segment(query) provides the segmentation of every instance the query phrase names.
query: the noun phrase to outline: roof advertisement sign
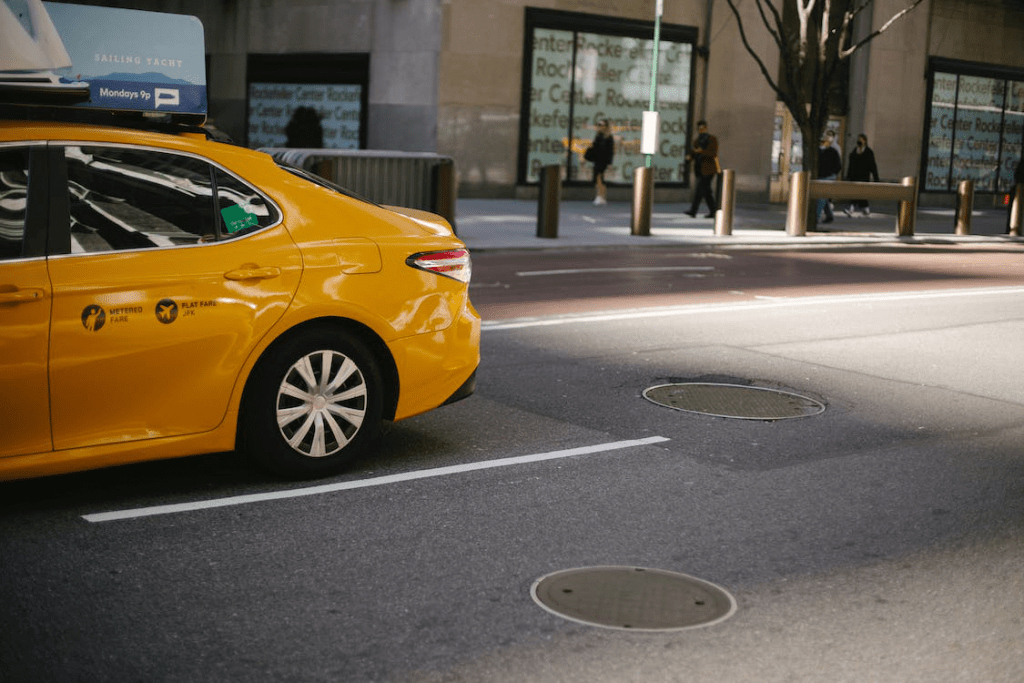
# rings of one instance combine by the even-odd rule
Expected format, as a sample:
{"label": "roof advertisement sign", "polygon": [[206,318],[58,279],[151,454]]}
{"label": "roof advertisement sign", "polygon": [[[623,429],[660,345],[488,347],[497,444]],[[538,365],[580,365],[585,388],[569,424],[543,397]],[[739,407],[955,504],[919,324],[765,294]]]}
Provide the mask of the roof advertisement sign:
{"label": "roof advertisement sign", "polygon": [[[26,72],[32,74],[33,80],[52,90],[88,88],[88,100],[75,106],[113,110],[205,115],[207,108],[204,31],[201,21],[193,16],[32,0],[0,0],[0,42],[25,46],[17,49],[18,61],[14,63],[0,48],[0,71],[19,71],[18,75],[0,72],[0,81],[17,80],[27,84]],[[32,63],[24,63],[31,56]]]}

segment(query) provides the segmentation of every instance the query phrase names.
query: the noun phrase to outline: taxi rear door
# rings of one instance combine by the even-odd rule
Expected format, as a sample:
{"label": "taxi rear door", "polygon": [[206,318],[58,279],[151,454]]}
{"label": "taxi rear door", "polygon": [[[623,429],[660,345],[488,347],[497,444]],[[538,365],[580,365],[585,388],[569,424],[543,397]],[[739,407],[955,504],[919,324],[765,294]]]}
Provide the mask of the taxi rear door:
{"label": "taxi rear door", "polygon": [[45,258],[46,194],[47,162],[45,145],[0,145],[0,398],[0,458],[48,451],[52,448],[47,377],[47,339],[51,301],[51,293]]}
{"label": "taxi rear door", "polygon": [[[256,343],[282,315],[294,295],[301,273],[301,258],[272,201],[204,159],[165,151],[101,145],[65,146],[69,226],[67,255],[50,259],[53,294],[50,369],[54,447],[58,449],[202,433],[221,424],[240,369]],[[256,232],[243,237],[230,234],[241,225]],[[220,197],[221,206],[214,205],[214,193]]]}

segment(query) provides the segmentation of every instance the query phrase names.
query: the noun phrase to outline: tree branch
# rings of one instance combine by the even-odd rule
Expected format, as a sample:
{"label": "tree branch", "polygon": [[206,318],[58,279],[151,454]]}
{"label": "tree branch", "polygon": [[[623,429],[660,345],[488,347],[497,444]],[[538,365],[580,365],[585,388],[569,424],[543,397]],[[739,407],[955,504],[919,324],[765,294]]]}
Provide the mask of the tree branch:
{"label": "tree branch", "polygon": [[785,99],[784,95],[779,86],[771,76],[766,66],[758,54],[754,51],[747,38],[743,23],[736,6],[734,0],[726,0],[736,18],[742,43],[749,54],[753,57],[764,77],[770,86],[781,98]]}
{"label": "tree branch", "polygon": [[805,5],[804,0],[795,0],[799,23],[799,46],[798,48],[799,60],[801,64],[805,63],[807,59],[808,29],[810,15],[813,10],[816,0],[807,0]]}
{"label": "tree branch", "polygon": [[820,64],[824,65],[826,61],[828,53],[827,47],[829,38],[831,34],[831,0],[824,0],[824,5],[822,11],[821,25],[820,25],[818,41],[818,60]]}
{"label": "tree branch", "polygon": [[[770,0],[756,0],[756,4],[762,20],[769,33],[773,37],[781,52],[785,50],[784,33],[784,24],[781,16],[776,7],[772,4]],[[774,27],[764,12],[765,5],[769,8],[773,17]]]}
{"label": "tree branch", "polygon": [[845,50],[840,49],[838,56],[841,60],[847,58],[864,45],[885,31],[896,21],[919,5],[924,0],[914,0],[910,5],[894,15],[884,24],[878,29],[872,32],[861,40]]}

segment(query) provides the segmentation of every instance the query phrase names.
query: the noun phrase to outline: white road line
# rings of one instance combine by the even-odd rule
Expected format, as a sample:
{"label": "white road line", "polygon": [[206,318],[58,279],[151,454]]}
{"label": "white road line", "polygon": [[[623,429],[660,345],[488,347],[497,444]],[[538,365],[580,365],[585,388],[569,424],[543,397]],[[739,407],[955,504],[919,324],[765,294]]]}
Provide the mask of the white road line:
{"label": "white road line", "polygon": [[617,267],[595,268],[568,269],[539,271],[529,271],[517,272],[516,275],[521,277],[597,273],[624,272],[648,272],[671,271],[713,271],[715,267],[709,266],[665,266],[655,267]]}
{"label": "white road line", "polygon": [[1009,295],[1024,296],[1024,287],[997,287],[909,292],[796,297],[733,303],[697,304],[642,309],[606,311],[586,314],[569,314],[560,316],[522,318],[482,322],[482,331],[495,331],[571,324],[683,316],[710,313],[728,313],[790,307],[847,303],[851,304],[992,295]]}
{"label": "white road line", "polygon": [[231,506],[330,493],[463,473],[473,471],[510,466],[605,452],[665,442],[668,438],[656,436],[641,439],[613,442],[571,449],[415,471],[379,477],[304,488],[238,496],[200,501],[83,515],[83,519],[90,522],[105,522]]}

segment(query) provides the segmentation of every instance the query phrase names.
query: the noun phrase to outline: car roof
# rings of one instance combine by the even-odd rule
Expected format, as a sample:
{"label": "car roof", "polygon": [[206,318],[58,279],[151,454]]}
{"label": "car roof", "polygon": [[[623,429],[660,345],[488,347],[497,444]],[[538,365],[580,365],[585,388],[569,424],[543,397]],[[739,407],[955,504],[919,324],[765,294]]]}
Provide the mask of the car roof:
{"label": "car roof", "polygon": [[204,129],[192,126],[166,125],[154,127],[85,123],[61,120],[24,120],[0,118],[0,143],[12,142],[72,141],[140,145],[173,149],[190,152],[216,159],[245,158],[250,161],[254,158],[264,159],[273,164],[271,157],[267,154],[232,144],[211,140]]}
{"label": "car roof", "polygon": [[[56,121],[0,120],[0,146],[13,142],[17,143],[68,142],[119,144],[163,149],[195,155],[213,162],[243,177],[251,177],[253,173],[264,173],[282,170],[269,154],[232,144],[208,139],[203,130],[188,126],[177,130],[170,129],[166,132],[140,129],[111,125],[101,125]],[[272,186],[265,186],[264,190],[280,201],[280,196]]]}
{"label": "car roof", "polygon": [[137,141],[141,139],[157,140],[178,137],[182,135],[205,138],[201,131],[191,130],[172,131],[168,130],[148,130],[140,128],[117,125],[102,125],[58,120],[0,119],[0,133],[7,139],[22,139],[61,140],[72,139]]}

